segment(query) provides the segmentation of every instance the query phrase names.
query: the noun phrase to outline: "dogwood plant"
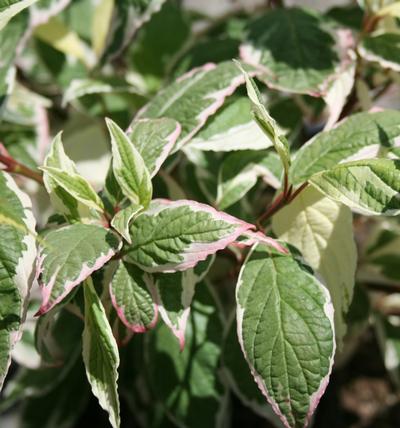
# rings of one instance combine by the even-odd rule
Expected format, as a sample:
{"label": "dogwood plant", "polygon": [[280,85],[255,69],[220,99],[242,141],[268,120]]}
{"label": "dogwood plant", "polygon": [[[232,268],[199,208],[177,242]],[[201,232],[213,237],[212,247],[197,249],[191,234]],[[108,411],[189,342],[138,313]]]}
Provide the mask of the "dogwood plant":
{"label": "dogwood plant", "polygon": [[[400,276],[390,257],[398,257],[400,198],[400,111],[375,105],[388,90],[395,90],[400,68],[398,3],[371,1],[325,13],[273,2],[260,13],[234,15],[195,34],[186,8],[173,0],[110,1],[17,0],[0,2],[0,81],[2,114],[0,156],[0,354],[1,412],[22,401],[21,426],[74,427],[91,393],[107,413],[110,426],[121,427],[120,401],[129,405],[139,426],[228,427],[232,393],[259,415],[282,427],[307,428],[327,387],[335,361],[345,355],[354,330],[350,312],[356,281],[391,284]],[[383,344],[391,338],[387,320],[377,313],[373,316]],[[82,166],[102,144],[107,148],[97,162]],[[70,141],[86,150],[74,159]],[[364,18],[355,24],[344,19],[347,12]],[[359,223],[374,225],[360,232]],[[91,31],[84,23],[90,15]]]}

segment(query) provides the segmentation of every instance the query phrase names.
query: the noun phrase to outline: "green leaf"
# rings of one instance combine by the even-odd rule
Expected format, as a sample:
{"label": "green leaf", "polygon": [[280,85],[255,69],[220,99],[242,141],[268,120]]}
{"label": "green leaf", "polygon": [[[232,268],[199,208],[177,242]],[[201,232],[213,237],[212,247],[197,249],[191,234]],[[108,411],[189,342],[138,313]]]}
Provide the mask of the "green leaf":
{"label": "green leaf", "polygon": [[329,197],[348,206],[356,211],[365,215],[388,215],[392,216],[400,214],[400,201],[399,197],[400,185],[400,161],[387,159],[370,159],[372,160],[359,161],[344,163],[325,171],[313,175],[308,181],[323,193]]}
{"label": "green leaf", "polygon": [[[13,65],[19,43],[23,35],[27,25],[27,18],[25,14],[21,14],[10,22],[7,26],[0,31],[0,55],[1,59],[0,66],[0,108],[1,108],[6,98],[12,91],[15,78],[15,69]],[[1,26],[1,16],[2,14],[0,5],[0,28]],[[0,113],[2,113],[2,109],[0,109]]]}
{"label": "green leaf", "polygon": [[202,283],[197,286],[196,295],[186,329],[186,346],[182,352],[166,325],[161,324],[153,331],[149,332],[147,347],[145,348],[149,371],[150,383],[165,412],[170,416],[172,421],[182,426],[193,428],[215,427],[219,425],[218,421],[225,417],[223,413],[226,398],[224,389],[218,377],[219,360],[221,355],[220,345],[222,341],[223,326],[218,308],[206,284]]}
{"label": "green leaf", "polygon": [[36,255],[35,228],[36,223],[32,213],[32,205],[27,195],[20,190],[9,174],[0,170],[0,298],[0,387],[1,389],[11,361],[10,354],[19,337],[20,328],[26,316],[27,302],[34,275],[34,266]]}
{"label": "green leaf", "polygon": [[285,255],[260,243],[250,253],[241,270],[236,291],[238,335],[242,349],[257,384],[286,427],[301,428],[306,427],[327,385],[332,367],[335,348],[333,318],[333,309],[328,291],[324,287],[312,274],[309,268],[303,265],[291,254]]}
{"label": "green leaf", "polygon": [[298,184],[303,182],[315,174],[335,166],[340,162],[354,160],[360,160],[375,157],[397,146],[396,140],[400,135],[400,111],[387,110],[382,112],[368,113],[358,113],[347,118],[330,131],[319,133],[299,150],[296,155],[291,167],[291,182]]}
{"label": "green leaf", "polygon": [[274,152],[246,151],[238,151],[227,156],[224,160],[219,171],[217,196],[216,205],[219,209],[223,210],[227,208],[244,197],[247,193],[256,183],[258,178],[262,177],[266,183],[270,184],[273,188],[279,188],[282,174],[281,165],[277,156]]}
{"label": "green leaf", "polygon": [[306,262],[321,275],[330,293],[335,311],[335,331],[338,344],[340,344],[347,330],[346,317],[352,299],[355,280],[355,273],[357,265],[357,251],[353,236],[352,214],[349,208],[326,197],[312,187],[307,187],[289,204],[273,216],[272,223],[273,229],[279,238],[296,247],[302,254]]}
{"label": "green leaf", "polygon": [[261,129],[265,134],[273,143],[275,149],[280,157],[282,163],[285,171],[287,171],[290,165],[290,155],[288,143],[284,134],[274,119],[270,115],[262,102],[260,93],[254,81],[244,69],[238,61],[235,62],[244,75],[246,83],[247,94],[251,102],[253,115],[255,120]]}
{"label": "green leaf", "polygon": [[10,20],[13,17],[19,13],[26,8],[33,4],[38,0],[0,0],[0,31],[3,30]]}
{"label": "green leaf", "polygon": [[[40,169],[44,171],[48,176],[70,196],[88,207],[97,211],[103,214],[104,208],[103,203],[88,181],[77,173],[69,172],[59,168],[43,166]],[[71,205],[68,206],[70,209]]]}
{"label": "green leaf", "polygon": [[[244,83],[244,79],[241,73],[231,61],[217,64],[209,63],[199,68],[194,69],[179,78],[157,94],[138,114],[135,119],[144,118],[153,118],[168,117],[176,120],[182,127],[182,132],[175,146],[174,151],[178,150],[188,142],[204,125],[208,117],[212,116],[223,104],[226,97],[232,94],[238,86]],[[249,66],[247,69],[252,70]]]}
{"label": "green leaf", "polygon": [[149,272],[173,272],[179,270],[185,270],[194,266],[208,256],[234,242],[239,235],[252,228],[253,226],[229,215],[215,210],[209,206],[192,201],[184,200],[177,201],[159,200],[154,200],[147,211],[143,212],[132,225],[130,231],[132,238],[132,245],[126,248],[126,259]]}
{"label": "green leaf", "polygon": [[131,244],[132,242],[129,231],[129,226],[136,216],[141,212],[143,208],[141,205],[132,204],[125,208],[123,208],[117,212],[111,221],[111,225],[127,242]]}
{"label": "green leaf", "polygon": [[248,97],[235,97],[231,102],[227,101],[223,107],[214,115],[210,117],[205,125],[189,143],[185,147],[185,151],[191,151],[192,149],[216,151],[253,150],[260,150],[268,148],[273,144],[260,129],[255,122],[251,113],[251,105]]}
{"label": "green leaf", "polygon": [[[246,41],[241,47],[240,51],[242,60],[247,63],[258,66],[262,73],[259,78],[272,88],[291,92],[318,95],[324,90],[328,79],[335,73],[335,68],[339,61],[334,49],[335,41],[329,32],[323,27],[323,18],[315,12],[297,8],[276,8],[255,19],[248,24]],[[286,41],[282,45],[282,40]]]}
{"label": "green leaf", "polygon": [[101,407],[109,413],[109,421],[113,428],[118,428],[120,425],[120,416],[119,401],[117,389],[119,358],[118,348],[115,340],[104,309],[90,279],[85,284],[84,288],[85,304],[85,326],[83,334],[83,345],[82,354],[85,365],[87,377],[93,393],[97,398]]}
{"label": "green leaf", "polygon": [[381,67],[390,69],[399,72],[400,70],[400,34],[394,33],[386,33],[364,37],[361,44],[358,49],[362,57],[367,60],[373,62],[377,62]]}
{"label": "green leaf", "polygon": [[171,65],[175,65],[176,57],[186,46],[190,39],[191,33],[191,24],[190,16],[185,7],[178,2],[170,1],[166,1],[157,13],[154,13],[148,23],[142,27],[135,38],[135,42],[131,44],[129,51],[129,57],[135,70],[145,78],[151,88],[159,86],[158,82],[170,73]]}
{"label": "green leaf", "polygon": [[113,158],[112,162],[114,175],[121,188],[122,192],[130,199],[133,204],[141,205],[146,209],[152,199],[152,189],[151,178],[143,159],[138,151],[123,131],[110,119],[106,119],[107,126],[111,137],[112,151]]}
{"label": "green leaf", "polygon": [[164,118],[159,119],[146,119],[134,121],[128,131],[128,136],[131,141],[142,157],[151,177],[154,177],[161,167],[173,148],[178,138],[181,131],[181,127],[179,123],[172,119]]}
{"label": "green leaf", "polygon": [[48,311],[67,296],[69,292],[94,272],[102,267],[120,248],[120,241],[114,233],[104,228],[95,225],[73,224],[48,233],[41,244],[38,269],[41,274],[39,281],[42,293],[42,302],[39,313],[43,314]]}
{"label": "green leaf", "polygon": [[119,317],[126,327],[136,333],[144,333],[145,331],[154,327],[157,321],[158,313],[156,305],[149,290],[149,285],[152,280],[150,276],[134,265],[126,262],[119,261],[117,269],[110,284],[110,294],[113,305],[116,310]]}

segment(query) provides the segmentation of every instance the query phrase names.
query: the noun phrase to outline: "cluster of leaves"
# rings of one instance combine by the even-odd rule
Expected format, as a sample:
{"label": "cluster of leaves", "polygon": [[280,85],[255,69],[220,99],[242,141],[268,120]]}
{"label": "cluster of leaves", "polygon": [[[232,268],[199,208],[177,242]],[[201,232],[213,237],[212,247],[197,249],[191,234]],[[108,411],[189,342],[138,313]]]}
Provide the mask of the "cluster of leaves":
{"label": "cluster of leaves", "polygon": [[[0,101],[1,105],[0,184],[0,386],[4,381],[12,360],[19,366],[4,386],[0,408],[3,413],[22,400],[21,427],[73,427],[85,408],[91,391],[108,415],[111,426],[120,427],[120,398],[127,402],[140,426],[216,427],[229,425],[229,402],[233,393],[255,412],[282,427],[307,427],[327,386],[334,363],[348,353],[348,344],[367,324],[369,312],[353,318],[350,310],[356,282],[363,293],[368,284],[391,286],[399,279],[398,259],[400,199],[400,111],[383,108],[385,95],[398,90],[400,63],[400,2],[369,0],[323,13],[272,2],[257,14],[238,10],[220,21],[191,11],[175,0],[0,0]],[[391,311],[390,300],[370,314],[382,343],[383,353],[390,352],[393,377],[398,383],[399,334],[386,316]]]}

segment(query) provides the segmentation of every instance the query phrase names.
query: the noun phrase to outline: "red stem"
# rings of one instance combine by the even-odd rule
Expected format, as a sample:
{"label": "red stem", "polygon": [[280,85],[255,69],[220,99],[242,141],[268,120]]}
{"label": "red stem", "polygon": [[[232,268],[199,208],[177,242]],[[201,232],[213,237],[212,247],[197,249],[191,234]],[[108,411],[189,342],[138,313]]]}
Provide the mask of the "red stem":
{"label": "red stem", "polygon": [[12,157],[0,142],[0,163],[4,164],[6,168],[4,170],[8,172],[18,174],[24,176],[33,180],[37,182],[42,185],[44,184],[42,176],[40,173],[33,170],[17,161]]}

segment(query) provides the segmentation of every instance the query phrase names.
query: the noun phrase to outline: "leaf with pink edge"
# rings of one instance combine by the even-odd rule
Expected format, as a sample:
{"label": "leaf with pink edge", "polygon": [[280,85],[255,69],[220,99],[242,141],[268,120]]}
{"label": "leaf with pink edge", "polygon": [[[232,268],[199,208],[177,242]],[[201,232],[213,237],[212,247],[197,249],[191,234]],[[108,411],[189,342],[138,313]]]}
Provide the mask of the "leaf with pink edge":
{"label": "leaf with pink edge", "polygon": [[[238,86],[244,83],[244,78],[242,74],[231,61],[217,64],[210,63],[190,71],[168,86],[151,100],[138,114],[135,119],[168,117],[174,119],[182,125],[182,131],[173,151],[176,151],[188,142],[204,125],[209,117],[213,115],[223,104],[226,98],[234,92]],[[250,66],[246,66],[246,70],[254,74],[254,69]]]}
{"label": "leaf with pink edge", "polygon": [[121,321],[131,330],[136,333],[144,333],[145,331],[154,327],[157,321],[158,314],[157,305],[153,302],[153,298],[149,289],[151,287],[152,279],[150,275],[144,272],[136,266],[130,263],[119,261],[117,269],[110,284],[110,294],[112,303]]}
{"label": "leaf with pink edge", "polygon": [[138,216],[131,226],[130,231],[133,244],[126,249],[126,259],[149,272],[174,272],[188,269],[193,267],[208,256],[224,248],[235,241],[237,237],[254,226],[227,214],[220,212],[209,206],[188,200],[171,201],[162,199],[156,199],[150,204],[149,209]]}
{"label": "leaf with pink edge", "polygon": [[247,258],[240,273],[236,290],[238,338],[243,352],[258,386],[282,421],[287,428],[303,428],[307,426],[329,381],[335,349],[333,307],[328,291],[313,275],[311,269],[298,260],[298,255],[292,248],[290,254],[283,254],[263,244],[257,244]]}
{"label": "leaf with pink edge", "polygon": [[48,233],[42,243],[39,255],[38,270],[40,274],[39,283],[42,294],[42,303],[38,314],[44,314],[67,296],[72,289],[78,285],[95,271],[101,268],[119,250],[121,243],[116,234],[104,228],[95,225],[75,224]]}
{"label": "leaf with pink edge", "polygon": [[156,299],[160,315],[164,322],[178,339],[181,350],[184,350],[186,325],[190,314],[190,307],[194,296],[196,284],[202,280],[207,273],[216,257],[212,256],[201,262],[194,268],[183,272],[167,273],[161,274],[156,277],[155,285]]}

